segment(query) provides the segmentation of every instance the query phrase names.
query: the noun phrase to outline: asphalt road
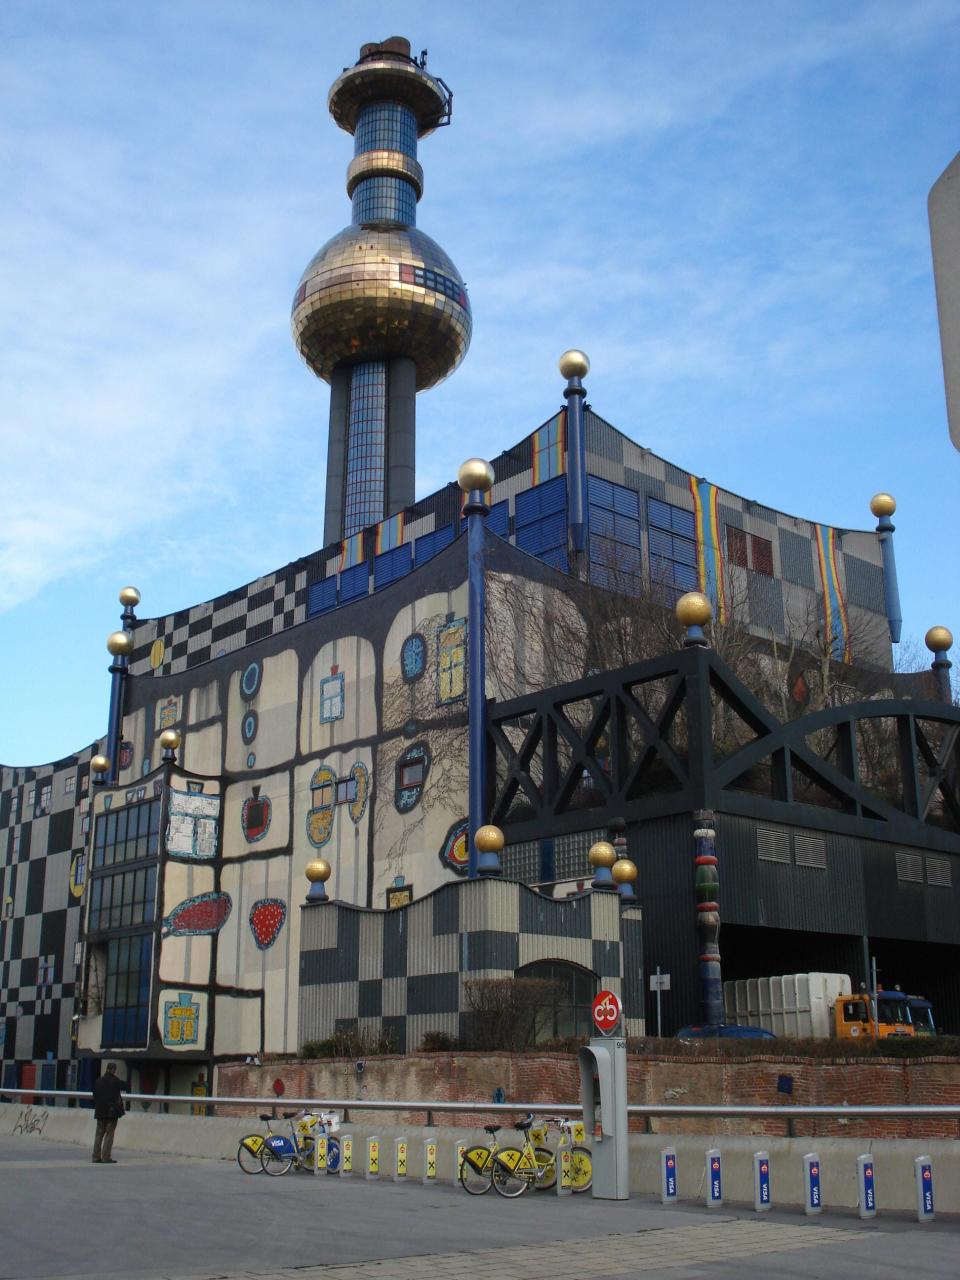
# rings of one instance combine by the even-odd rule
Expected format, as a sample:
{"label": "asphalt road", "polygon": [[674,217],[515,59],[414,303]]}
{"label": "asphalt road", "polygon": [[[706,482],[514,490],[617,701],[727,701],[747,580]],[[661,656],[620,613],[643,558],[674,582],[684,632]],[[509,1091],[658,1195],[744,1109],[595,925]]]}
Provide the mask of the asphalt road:
{"label": "asphalt road", "polygon": [[244,1175],[233,1162],[119,1152],[116,1166],[92,1165],[86,1150],[33,1137],[0,1138],[0,1280],[128,1278],[132,1280],[237,1280],[255,1275],[261,1280],[414,1280],[429,1271],[430,1280],[488,1280],[573,1276],[617,1279],[633,1276],[783,1278],[943,1280],[960,1275],[960,1222],[941,1220],[924,1226],[894,1214],[863,1224],[853,1215],[836,1213],[809,1220],[792,1211],[758,1216],[747,1210],[708,1211],[692,1204],[665,1209],[645,1197],[617,1203],[531,1193],[512,1202],[495,1195],[473,1198],[455,1188],[291,1174],[279,1179]]}

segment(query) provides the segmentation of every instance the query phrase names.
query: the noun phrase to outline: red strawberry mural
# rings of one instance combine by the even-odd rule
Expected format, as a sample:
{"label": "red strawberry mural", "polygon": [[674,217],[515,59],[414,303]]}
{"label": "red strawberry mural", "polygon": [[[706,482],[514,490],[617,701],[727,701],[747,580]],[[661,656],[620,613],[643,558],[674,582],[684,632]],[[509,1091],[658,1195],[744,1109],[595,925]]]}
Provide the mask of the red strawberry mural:
{"label": "red strawberry mural", "polygon": [[176,906],[166,917],[163,922],[163,930],[166,935],[181,936],[215,934],[225,923],[231,912],[232,902],[229,894],[221,892],[210,892],[185,900]]}
{"label": "red strawberry mural", "polygon": [[287,910],[286,905],[281,899],[268,898],[254,902],[249,915],[249,924],[258,949],[265,950],[275,942],[285,922]]}

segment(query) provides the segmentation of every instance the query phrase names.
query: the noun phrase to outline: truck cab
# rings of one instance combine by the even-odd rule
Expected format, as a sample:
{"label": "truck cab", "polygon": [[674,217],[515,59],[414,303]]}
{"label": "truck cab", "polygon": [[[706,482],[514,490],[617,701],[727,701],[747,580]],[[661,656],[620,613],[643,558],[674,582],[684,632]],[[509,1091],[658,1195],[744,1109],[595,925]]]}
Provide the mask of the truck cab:
{"label": "truck cab", "polygon": [[[916,1034],[911,1014],[908,997],[901,992],[880,989],[877,994],[877,1038],[885,1038],[893,1036],[910,1037]],[[837,999],[834,1006],[835,1018],[835,1034],[839,1038],[873,1037],[875,1033],[871,1013],[869,996],[864,993]]]}

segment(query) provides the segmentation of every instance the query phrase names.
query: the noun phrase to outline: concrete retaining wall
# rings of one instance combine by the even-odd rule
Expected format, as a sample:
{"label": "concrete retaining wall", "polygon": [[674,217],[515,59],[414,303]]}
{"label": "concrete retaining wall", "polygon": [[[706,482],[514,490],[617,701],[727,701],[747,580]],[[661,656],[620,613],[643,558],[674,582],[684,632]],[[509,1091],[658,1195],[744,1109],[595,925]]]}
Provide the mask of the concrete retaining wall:
{"label": "concrete retaining wall", "polygon": [[[960,1145],[947,1141],[811,1139],[736,1137],[717,1132],[699,1135],[630,1135],[630,1178],[632,1194],[659,1195],[659,1152],[665,1145],[675,1146],[678,1156],[678,1184],[681,1199],[703,1199],[705,1150],[715,1145],[722,1150],[725,1201],[753,1203],[752,1155],[760,1147],[770,1153],[773,1205],[801,1207],[803,1202],[802,1160],[805,1153],[815,1149],[821,1158],[821,1185],[825,1209],[857,1207],[856,1159],[867,1151],[875,1157],[877,1198],[880,1210],[913,1211],[915,1204],[913,1161],[918,1154],[929,1154],[934,1160],[936,1212],[960,1214]],[[213,1159],[233,1159],[241,1136],[263,1128],[254,1111],[244,1117],[197,1117],[130,1112],[119,1123],[114,1147],[120,1159],[124,1150]],[[457,1140],[484,1141],[487,1135],[475,1128],[444,1129],[364,1123],[343,1126],[354,1138],[354,1169],[360,1183],[365,1166],[366,1140],[374,1134],[381,1139],[381,1176],[390,1177],[396,1136],[407,1138],[409,1178],[416,1183],[423,1174],[423,1141],[429,1137],[438,1141],[438,1179],[453,1181]],[[23,1142],[54,1141],[92,1148],[95,1124],[91,1110],[0,1103],[0,1134],[18,1136]],[[512,1136],[508,1128],[502,1138],[508,1144]]]}

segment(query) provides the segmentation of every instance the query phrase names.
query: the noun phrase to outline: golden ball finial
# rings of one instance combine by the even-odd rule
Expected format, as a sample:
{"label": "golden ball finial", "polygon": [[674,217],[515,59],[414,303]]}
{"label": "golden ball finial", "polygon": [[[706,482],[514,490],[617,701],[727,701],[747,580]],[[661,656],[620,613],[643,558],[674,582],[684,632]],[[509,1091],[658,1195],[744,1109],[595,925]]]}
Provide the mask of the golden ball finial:
{"label": "golden ball finial", "polygon": [[925,635],[925,646],[932,652],[936,653],[948,651],[953,645],[953,636],[950,630],[944,626],[932,626]]}
{"label": "golden ball finial", "polygon": [[126,607],[134,607],[140,603],[141,599],[141,595],[138,589],[132,586],[126,586],[119,591],[119,602]]}
{"label": "golden ball finial", "polygon": [[558,366],[561,375],[567,379],[574,377],[583,378],[589,372],[590,366],[589,357],[580,349],[571,349],[564,352],[559,359]]}
{"label": "golden ball finial", "polygon": [[473,491],[488,492],[493,486],[495,482],[495,474],[490,462],[480,458],[470,458],[460,466],[457,476],[457,482],[461,490],[465,493],[469,493]]}
{"label": "golden ball finial", "polygon": [[888,493],[882,492],[874,495],[870,502],[870,509],[873,514],[878,517],[887,516],[892,516],[896,509],[896,502],[893,496]]}
{"label": "golden ball finial", "polygon": [[305,875],[307,880],[311,883],[321,882],[325,883],[330,877],[332,870],[330,863],[320,857],[309,862],[305,868]]}
{"label": "golden ball finial", "polygon": [[627,858],[619,858],[613,865],[611,869],[611,874],[614,881],[618,884],[634,882],[637,878],[638,874],[638,869],[635,863],[631,860]]}
{"label": "golden ball finial", "polygon": [[702,593],[695,590],[684,594],[678,599],[675,609],[676,618],[683,626],[704,626],[709,622],[712,616],[712,606],[710,600]]}
{"label": "golden ball finial", "polygon": [[478,828],[474,837],[475,848],[480,852],[491,852],[500,853],[504,847],[505,839],[502,830],[494,825],[485,825]]}
{"label": "golden ball finial", "polygon": [[612,867],[617,860],[616,852],[612,844],[606,841],[599,841],[590,848],[588,856],[590,864],[594,867]]}
{"label": "golden ball finial", "polygon": [[180,731],[176,729],[167,729],[162,732],[160,736],[160,745],[163,750],[176,750],[180,747],[182,739]]}
{"label": "golden ball finial", "polygon": [[109,635],[106,642],[107,651],[113,656],[128,656],[133,652],[134,644],[132,633],[122,630],[118,630]]}
{"label": "golden ball finial", "polygon": [[96,754],[91,759],[91,770],[95,773],[105,773],[109,771],[110,765],[109,758],[102,754]]}

